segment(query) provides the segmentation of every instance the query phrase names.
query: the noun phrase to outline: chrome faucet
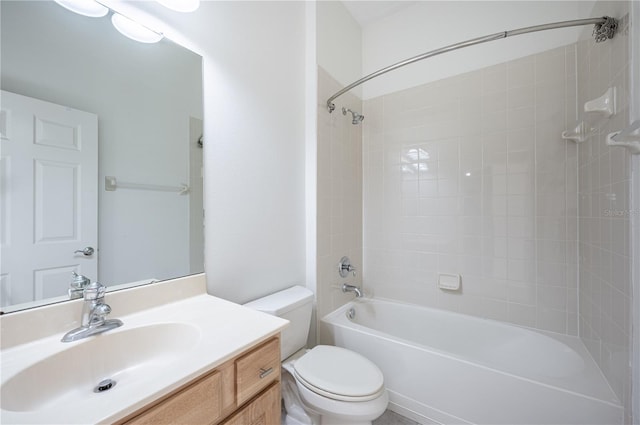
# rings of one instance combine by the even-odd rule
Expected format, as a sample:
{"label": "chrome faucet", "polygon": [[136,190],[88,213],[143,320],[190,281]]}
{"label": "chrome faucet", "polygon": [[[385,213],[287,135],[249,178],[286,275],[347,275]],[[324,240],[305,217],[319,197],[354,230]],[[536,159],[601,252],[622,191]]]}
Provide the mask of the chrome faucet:
{"label": "chrome faucet", "polygon": [[69,286],[68,295],[70,299],[75,299],[83,297],[84,290],[90,283],[90,279],[82,275],[77,274],[76,271],[72,272],[72,281]]}
{"label": "chrome faucet", "polygon": [[120,319],[106,319],[106,316],[111,312],[111,308],[108,304],[104,303],[104,296],[106,291],[106,287],[98,282],[94,282],[86,286],[83,291],[84,301],[81,319],[81,326],[70,331],[65,334],[61,341],[64,342],[71,342],[114,329],[124,324]]}
{"label": "chrome faucet", "polygon": [[344,283],[342,286],[342,292],[345,293],[350,292],[354,292],[357,298],[361,298],[363,295],[361,289],[357,286]]}

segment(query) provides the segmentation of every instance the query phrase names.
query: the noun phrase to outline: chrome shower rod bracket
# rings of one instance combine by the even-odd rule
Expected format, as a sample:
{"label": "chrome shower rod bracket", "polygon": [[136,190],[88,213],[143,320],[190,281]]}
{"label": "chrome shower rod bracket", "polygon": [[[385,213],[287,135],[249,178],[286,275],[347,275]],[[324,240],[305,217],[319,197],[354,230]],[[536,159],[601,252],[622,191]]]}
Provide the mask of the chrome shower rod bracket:
{"label": "chrome shower rod bracket", "polygon": [[335,110],[334,100],[343,94],[360,85],[370,80],[386,73],[424,59],[466,47],[518,35],[546,30],[577,26],[594,25],[593,35],[596,42],[601,42],[613,38],[618,26],[618,21],[614,18],[606,16],[599,18],[592,18],[558,22],[521,28],[497,33],[460,42],[421,54],[389,66],[374,72],[350,84],[339,91],[329,98],[326,103],[327,108],[330,113]]}

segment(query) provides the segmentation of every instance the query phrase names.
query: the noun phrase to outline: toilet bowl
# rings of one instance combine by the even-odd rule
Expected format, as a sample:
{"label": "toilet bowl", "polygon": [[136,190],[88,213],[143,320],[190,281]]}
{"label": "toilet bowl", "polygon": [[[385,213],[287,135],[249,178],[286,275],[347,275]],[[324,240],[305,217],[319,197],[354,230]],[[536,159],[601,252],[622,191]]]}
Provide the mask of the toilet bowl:
{"label": "toilet bowl", "polygon": [[299,400],[305,413],[305,418],[297,418],[286,423],[312,423],[316,425],[370,425],[372,421],[383,414],[388,404],[388,394],[384,386],[383,376],[379,368],[364,356],[344,348],[325,345],[319,345],[310,350],[304,349],[310,327],[313,293],[304,287],[296,286],[245,304],[245,306],[287,319],[291,325],[281,333],[281,355],[283,375],[288,374],[295,381],[295,385],[283,387],[283,393],[295,387],[296,394],[284,398],[286,411],[296,410],[297,417],[301,406],[293,405]]}
{"label": "toilet bowl", "polygon": [[295,379],[299,397],[310,417],[323,425],[332,424],[369,424],[384,412],[388,403],[388,394],[384,386],[382,374],[377,366],[361,355],[346,349],[338,347],[319,345],[305,353],[297,359],[285,361],[283,365],[284,370],[291,374]]}

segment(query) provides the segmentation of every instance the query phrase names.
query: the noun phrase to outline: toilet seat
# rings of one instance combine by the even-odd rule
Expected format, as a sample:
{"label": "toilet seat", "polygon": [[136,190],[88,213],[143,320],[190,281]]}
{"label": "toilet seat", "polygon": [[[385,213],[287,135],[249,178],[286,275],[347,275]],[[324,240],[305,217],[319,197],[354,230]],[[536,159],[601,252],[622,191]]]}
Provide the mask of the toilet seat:
{"label": "toilet seat", "polygon": [[310,412],[333,418],[327,423],[336,424],[360,424],[369,423],[383,414],[387,407],[389,400],[388,392],[384,389],[377,398],[367,401],[353,402],[337,400],[325,397],[309,389],[299,381],[296,381],[299,394],[305,408],[309,412]]}
{"label": "toilet seat", "polygon": [[364,357],[357,353],[340,347],[320,345],[314,348],[297,360],[293,366],[295,375],[299,382],[312,392],[334,400],[357,402],[374,400],[384,393],[384,382],[382,373],[377,366]]}

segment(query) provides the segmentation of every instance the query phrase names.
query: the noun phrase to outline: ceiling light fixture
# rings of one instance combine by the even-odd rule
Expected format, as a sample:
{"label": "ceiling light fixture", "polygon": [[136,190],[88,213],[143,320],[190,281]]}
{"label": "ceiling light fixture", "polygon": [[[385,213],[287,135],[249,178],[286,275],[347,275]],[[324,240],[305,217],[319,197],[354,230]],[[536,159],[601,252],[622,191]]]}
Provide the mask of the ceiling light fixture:
{"label": "ceiling light fixture", "polygon": [[200,0],[157,0],[160,4],[172,10],[180,12],[192,12],[198,9],[200,5]]}
{"label": "ceiling light fixture", "polygon": [[136,22],[131,19],[117,13],[114,13],[111,19],[114,26],[120,33],[133,40],[144,43],[155,43],[159,41],[163,38],[162,34],[154,31]]}
{"label": "ceiling light fixture", "polygon": [[56,3],[70,11],[86,16],[91,17],[102,17],[108,14],[109,9],[101,4],[93,0],[55,0]]}

